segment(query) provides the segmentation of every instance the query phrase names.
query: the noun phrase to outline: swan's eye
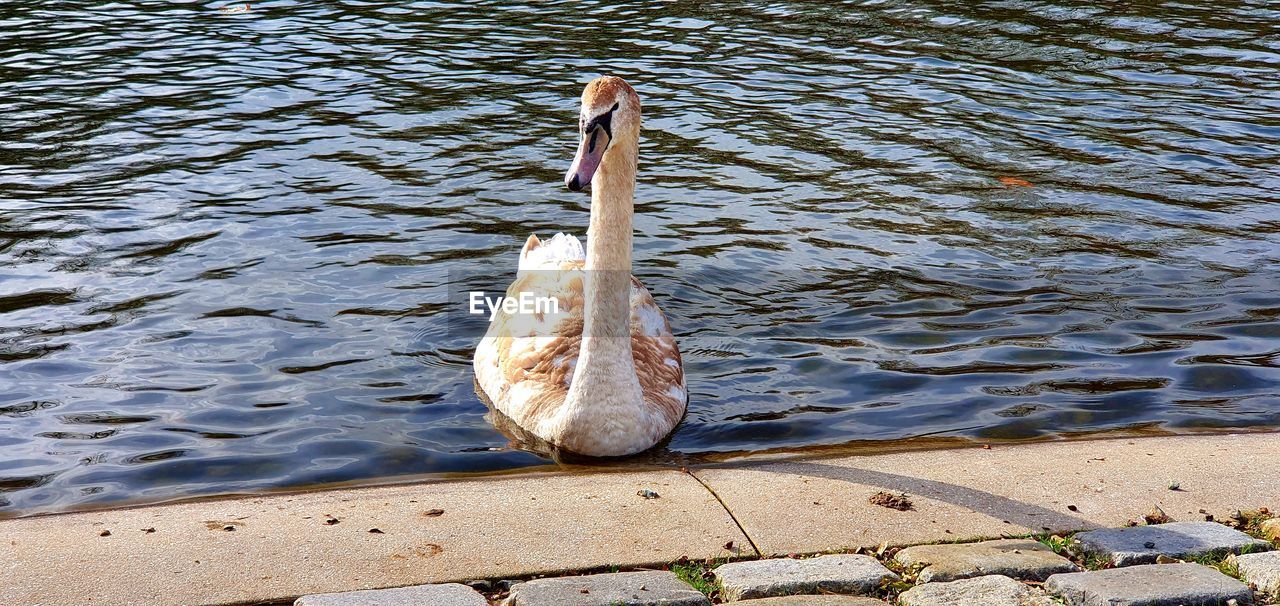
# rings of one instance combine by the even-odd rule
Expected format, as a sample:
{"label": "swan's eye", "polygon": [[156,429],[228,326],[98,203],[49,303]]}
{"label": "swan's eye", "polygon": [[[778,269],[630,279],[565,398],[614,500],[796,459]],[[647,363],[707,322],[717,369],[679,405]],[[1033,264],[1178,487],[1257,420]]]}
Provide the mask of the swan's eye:
{"label": "swan's eye", "polygon": [[583,133],[594,132],[597,127],[602,128],[609,137],[612,138],[611,125],[612,113],[618,109],[619,105],[616,101],[615,103],[608,111],[604,112],[587,122],[583,127]]}

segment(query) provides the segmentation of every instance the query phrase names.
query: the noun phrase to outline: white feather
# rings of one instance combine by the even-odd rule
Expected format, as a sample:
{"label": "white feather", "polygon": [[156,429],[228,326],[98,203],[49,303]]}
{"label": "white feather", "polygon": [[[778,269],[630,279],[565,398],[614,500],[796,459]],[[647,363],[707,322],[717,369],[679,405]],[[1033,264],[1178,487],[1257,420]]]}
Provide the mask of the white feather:
{"label": "white feather", "polygon": [[536,247],[521,256],[518,266],[518,270],[557,269],[564,262],[585,260],[585,252],[580,242],[576,237],[562,233],[558,233],[550,239],[542,242]]}
{"label": "white feather", "polygon": [[634,310],[637,314],[642,334],[646,336],[657,336],[666,331],[666,323],[664,317],[660,311],[656,308],[645,305],[638,307]]}

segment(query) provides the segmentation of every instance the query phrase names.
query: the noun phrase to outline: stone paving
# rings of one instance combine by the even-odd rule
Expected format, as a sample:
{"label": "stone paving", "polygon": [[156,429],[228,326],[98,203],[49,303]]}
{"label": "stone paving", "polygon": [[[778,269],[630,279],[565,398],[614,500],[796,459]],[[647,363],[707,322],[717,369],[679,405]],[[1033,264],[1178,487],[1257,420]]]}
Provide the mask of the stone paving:
{"label": "stone paving", "polygon": [[1280,517],[1262,522],[1261,529],[1261,535],[1274,541],[1280,541]]}
{"label": "stone paving", "polygon": [[459,584],[435,584],[402,588],[348,592],[307,596],[300,598],[295,602],[295,606],[483,606],[489,605],[485,597],[469,587]]}
{"label": "stone paving", "polygon": [[1142,565],[1097,571],[1052,575],[1044,585],[1048,592],[1061,598],[1069,606],[1221,606],[1234,599],[1240,605],[1253,604],[1251,589],[1243,583],[1207,566],[1189,563]]}
{"label": "stone paving", "polygon": [[918,580],[926,583],[951,581],[987,575],[1002,575],[1020,580],[1043,581],[1053,574],[1078,571],[1079,567],[1066,558],[1059,555],[1043,544],[1033,539],[1009,539],[974,543],[926,545],[909,547],[898,552],[894,560],[907,567],[924,566],[918,576]]}
{"label": "stone paving", "polygon": [[855,596],[830,595],[800,595],[757,599],[734,602],[734,606],[884,606],[885,602],[881,600],[872,598]]}
{"label": "stone paving", "polygon": [[518,584],[512,587],[506,606],[674,606],[711,606],[708,598],[679,579],[671,572],[650,571],[646,572],[617,573],[540,579]]}
{"label": "stone paving", "polygon": [[1278,600],[1280,600],[1280,551],[1272,551],[1270,552],[1241,555],[1233,555],[1228,558],[1228,564],[1235,567],[1246,581],[1255,585],[1261,591],[1270,593]]}
{"label": "stone paving", "polygon": [[902,593],[899,597],[900,606],[1055,606],[1056,602],[1043,592],[1003,575],[988,575],[947,582],[934,582],[921,584]]}
{"label": "stone paving", "polygon": [[877,590],[884,582],[897,580],[899,576],[889,570],[873,557],[865,555],[829,555],[806,559],[770,559],[726,564],[715,569],[715,577],[722,586],[722,597],[727,601],[731,601],[805,593],[869,594]]}
{"label": "stone paving", "polygon": [[[615,567],[619,570],[663,569],[668,562],[711,563],[795,554],[870,553],[903,577],[865,596],[888,602],[920,582],[919,571],[896,562],[894,547],[952,542],[956,539],[1058,533],[1068,540],[1050,542],[1066,555],[1072,530],[1118,527],[1156,505],[1178,520],[1222,519],[1263,537],[1265,506],[1280,512],[1280,438],[1259,434],[1159,437],[860,454],[749,457],[687,469],[570,469],[378,487],[264,495],[0,520],[0,605],[225,606],[232,604],[282,604],[299,596],[470,580],[489,603],[507,598],[512,580]],[[914,507],[905,511],[878,506],[869,499],[880,491],[908,495]],[[717,602],[713,572],[695,582]],[[1070,551],[1070,560],[1093,569],[1101,562]],[[1016,579],[1031,578],[1029,571],[1001,570]],[[393,594],[363,595],[368,599],[389,600]],[[1179,479],[1180,490],[1169,490],[1171,478]]]}
{"label": "stone paving", "polygon": [[[723,564],[701,577],[719,585],[706,596],[669,571],[628,572],[536,579],[511,585],[497,584],[498,593],[487,598],[467,585],[447,584],[300,597],[295,606],[489,606],[711,606],[713,600],[745,606],[1140,606],[1237,606],[1275,604],[1280,597],[1280,551],[1269,551],[1272,545],[1216,522],[1173,523],[1085,532],[1074,535],[1073,561],[1033,539],[1004,539],[965,543],[914,546],[896,551],[877,550],[903,572],[897,575],[872,555],[844,554],[742,561]],[[1220,569],[1173,559],[1240,552],[1227,558]],[[1083,571],[1076,562],[1098,562],[1090,556],[1105,556],[1108,568]],[[495,585],[476,581],[472,584],[489,592]],[[1060,548],[1073,544],[1065,539],[1052,544]],[[1159,560],[1158,564],[1140,564],[1149,559]],[[1253,529],[1265,532],[1265,523]],[[1224,570],[1247,581],[1223,574]]]}
{"label": "stone paving", "polygon": [[1269,543],[1215,522],[1174,522],[1163,524],[1114,529],[1105,529],[1080,533],[1075,536],[1085,553],[1107,558],[1117,566],[1154,563],[1162,556],[1179,559],[1241,552],[1248,549],[1265,550],[1271,548]]}

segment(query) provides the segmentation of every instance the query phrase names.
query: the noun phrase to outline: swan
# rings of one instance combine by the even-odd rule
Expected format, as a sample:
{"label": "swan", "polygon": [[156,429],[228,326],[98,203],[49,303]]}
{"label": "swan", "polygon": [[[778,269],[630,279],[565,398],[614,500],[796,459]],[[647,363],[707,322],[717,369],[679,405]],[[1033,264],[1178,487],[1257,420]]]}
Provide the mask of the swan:
{"label": "swan", "polygon": [[591,186],[591,206],[586,251],[576,237],[560,233],[545,241],[530,234],[520,253],[516,278],[506,292],[507,300],[524,295],[533,301],[553,299],[558,306],[508,311],[506,306],[496,310],[473,358],[477,383],[494,407],[521,428],[561,450],[593,457],[627,456],[648,449],[668,435],[684,416],[688,398],[681,357],[667,319],[644,286],[631,275],[633,199],[639,144],[641,105],[635,90],[619,77],[603,76],[588,83],[581,97],[578,152],[565,178],[566,186],[575,192]]}

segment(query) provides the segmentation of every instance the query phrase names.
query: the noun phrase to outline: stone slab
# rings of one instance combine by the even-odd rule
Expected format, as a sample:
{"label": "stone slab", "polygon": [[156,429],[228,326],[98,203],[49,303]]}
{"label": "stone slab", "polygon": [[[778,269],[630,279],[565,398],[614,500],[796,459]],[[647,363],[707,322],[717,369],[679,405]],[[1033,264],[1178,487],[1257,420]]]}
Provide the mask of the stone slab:
{"label": "stone slab", "polygon": [[731,563],[715,568],[715,576],[722,586],[721,595],[727,601],[810,593],[865,594],[875,591],[886,580],[896,580],[898,576],[886,568],[874,558],[866,555],[828,555],[806,559],[785,558]]}
{"label": "stone slab", "polygon": [[1242,605],[1252,603],[1252,593],[1246,585],[1211,568],[1197,564],[1161,564],[1157,565],[1142,565],[1097,571],[1053,575],[1045,582],[1045,589],[1051,594],[1062,598],[1068,606],[1220,606],[1233,599]]}
{"label": "stone slab", "polygon": [[904,606],[1054,606],[1055,602],[1040,591],[1003,575],[988,575],[947,582],[934,582],[916,586],[902,593],[899,597],[899,605]]}
{"label": "stone slab", "polygon": [[1280,541],[1280,518],[1276,518],[1265,521],[1261,526],[1262,535],[1273,541]]}
{"label": "stone slab", "polygon": [[[694,559],[729,556],[724,544],[750,545],[728,514],[700,483],[683,472],[662,470],[613,473],[524,473],[516,476],[198,502],[0,521],[0,604],[186,606],[287,601],[303,595],[493,578],[525,577],[609,565],[644,567],[673,561],[684,555]],[[644,499],[636,491],[655,490],[661,498]]]}
{"label": "stone slab", "polygon": [[[1055,442],[1013,446],[994,444],[989,450],[978,447],[857,456],[747,458],[692,470],[720,497],[764,555],[819,552],[836,549],[875,548],[881,543],[904,545],[1053,531],[1058,532],[1120,526],[1149,512],[1156,503],[1177,520],[1204,520],[1204,511],[1225,520],[1233,510],[1266,507],[1280,512],[1280,475],[1273,470],[1280,457],[1280,436],[1274,433],[1165,437]],[[878,491],[905,492],[915,505],[910,511],[899,511],[867,503]],[[1178,492],[1167,489],[1174,480],[1181,484]]]}
{"label": "stone slab", "polygon": [[854,596],[832,595],[797,595],[790,596],[756,599],[734,602],[732,606],[887,606],[886,602],[873,598]]}
{"label": "stone slab", "polygon": [[1160,555],[1181,559],[1209,555],[1225,555],[1229,553],[1238,553],[1245,549],[1266,550],[1270,548],[1270,544],[1224,525],[1213,522],[1176,522],[1164,524],[1099,530],[1081,533],[1074,536],[1085,553],[1108,558],[1117,566],[1154,563]]}
{"label": "stone slab", "polygon": [[672,572],[650,571],[539,579],[519,584],[512,587],[506,606],[711,606],[708,598],[679,579]]}
{"label": "stone slab", "polygon": [[1229,557],[1229,563],[1237,567],[1240,574],[1247,581],[1257,586],[1259,590],[1272,594],[1276,599],[1280,601],[1280,552],[1273,551],[1264,553],[1255,553],[1243,555],[1233,555]]}
{"label": "stone slab", "polygon": [[483,606],[489,606],[486,598],[471,588],[460,584],[437,584],[399,588],[336,593],[305,596],[296,600],[293,606]]}
{"label": "stone slab", "polygon": [[907,567],[924,566],[917,579],[922,582],[943,582],[988,575],[1002,575],[1020,580],[1043,581],[1053,574],[1078,571],[1079,567],[1041,543],[1031,539],[1008,539],[973,543],[924,545],[910,547],[897,552],[895,560]]}

